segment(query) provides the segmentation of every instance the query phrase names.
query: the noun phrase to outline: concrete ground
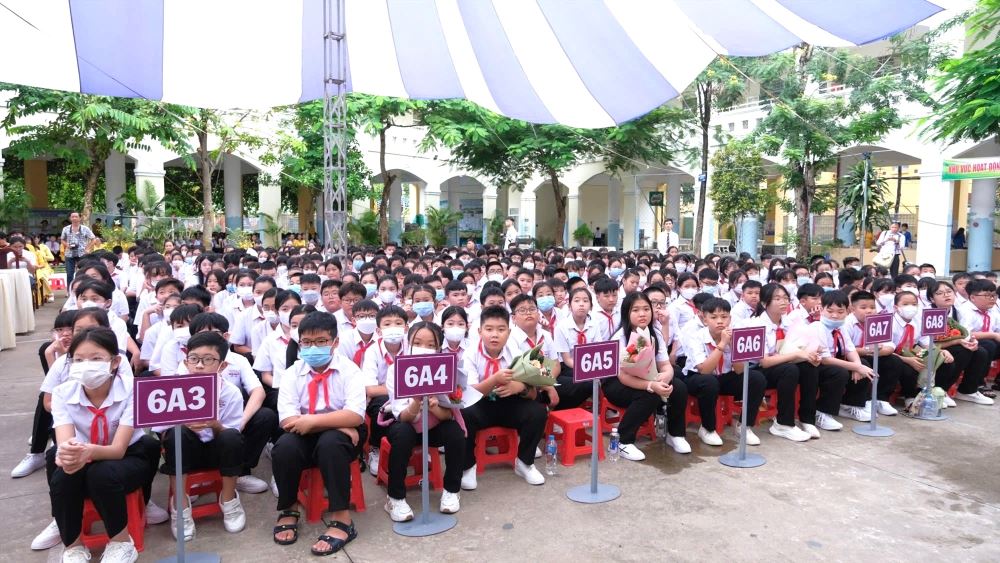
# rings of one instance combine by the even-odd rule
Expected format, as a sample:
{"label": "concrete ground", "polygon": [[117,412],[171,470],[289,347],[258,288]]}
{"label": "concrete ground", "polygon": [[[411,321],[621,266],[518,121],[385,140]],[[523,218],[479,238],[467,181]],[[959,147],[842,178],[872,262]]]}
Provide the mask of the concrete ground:
{"label": "concrete ground", "polygon": [[[884,421],[898,433],[892,438],[863,438],[849,431],[825,432],[821,438],[802,445],[770,436],[763,424],[757,428],[763,444],[751,450],[766,456],[767,464],[757,469],[733,470],[716,462],[719,455],[735,447],[732,431],[727,429],[724,448],[705,447],[689,429],[694,454],[681,457],[658,443],[639,443],[649,458],[644,462],[601,463],[601,482],[619,485],[623,496],[609,504],[579,505],[565,498],[567,488],[589,482],[589,460],[582,459],[539,487],[529,487],[508,469],[494,466],[481,476],[477,492],[463,492],[457,527],[436,537],[414,539],[397,536],[382,508],[385,492],[368,474],[363,477],[368,511],[354,515],[360,537],[333,560],[374,561],[512,561],[530,559],[553,561],[802,561],[839,561],[878,557],[882,560],[1000,561],[1000,408],[960,404],[944,422],[922,422],[897,416]],[[50,520],[44,470],[15,481],[8,474],[24,454],[41,375],[36,352],[56,312],[50,304],[37,313],[38,332],[19,336],[17,348],[0,354],[0,462],[0,561],[16,562],[59,561],[61,548],[32,553],[28,543]],[[304,524],[297,544],[282,548],[271,541],[275,499],[268,493],[242,496],[248,515],[248,528],[238,534],[225,533],[220,517],[197,521],[197,536],[187,549],[220,553],[224,561],[313,561],[308,548],[321,531],[318,525]],[[174,544],[167,524],[146,528],[146,550],[139,559],[150,562],[173,554]],[[154,487],[155,502],[166,504],[166,480],[159,476]],[[270,478],[270,463],[265,457],[255,471],[260,478]],[[419,511],[419,492],[410,492],[410,505]],[[440,495],[432,493],[434,510]]]}

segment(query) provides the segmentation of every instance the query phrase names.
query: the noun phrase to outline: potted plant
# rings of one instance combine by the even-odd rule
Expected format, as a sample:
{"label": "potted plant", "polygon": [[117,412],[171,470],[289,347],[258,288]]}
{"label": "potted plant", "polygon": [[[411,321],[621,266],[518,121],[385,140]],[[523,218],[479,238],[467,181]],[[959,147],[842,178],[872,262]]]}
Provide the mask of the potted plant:
{"label": "potted plant", "polygon": [[442,209],[434,207],[429,207],[426,209],[427,231],[429,243],[439,248],[446,245],[448,241],[448,234],[451,229],[457,226],[463,214],[446,208]]}
{"label": "potted plant", "polygon": [[572,235],[573,239],[577,241],[580,246],[590,246],[593,244],[594,234],[587,223],[582,223],[573,231]]}

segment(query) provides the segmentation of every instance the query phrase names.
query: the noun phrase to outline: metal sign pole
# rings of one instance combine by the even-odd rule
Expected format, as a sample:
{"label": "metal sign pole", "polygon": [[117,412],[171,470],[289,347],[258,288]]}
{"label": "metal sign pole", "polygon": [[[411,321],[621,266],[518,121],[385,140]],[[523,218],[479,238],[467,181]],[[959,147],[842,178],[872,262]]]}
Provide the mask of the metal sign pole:
{"label": "metal sign pole", "polygon": [[744,362],[742,389],[743,407],[741,410],[741,425],[739,437],[739,444],[737,452],[730,452],[720,457],[719,462],[724,465],[731,467],[742,468],[750,468],[762,466],[766,461],[763,456],[756,454],[748,454],[746,450],[747,445],[746,440],[748,413],[749,409],[748,403],[749,361]]}
{"label": "metal sign pole", "polygon": [[857,434],[870,437],[889,437],[894,435],[894,431],[887,427],[878,427],[877,423],[878,413],[878,405],[877,390],[879,378],[878,368],[879,362],[879,344],[873,344],[873,368],[874,376],[871,381],[871,416],[869,424],[859,424],[854,426],[852,430]]}
{"label": "metal sign pole", "polygon": [[[567,497],[576,502],[591,504],[607,502],[618,498],[621,493],[619,488],[614,485],[598,483],[598,472],[599,454],[598,449],[601,445],[601,435],[599,415],[599,379],[592,380],[593,422],[592,427],[590,485],[582,485],[571,488],[567,492]],[[564,430],[564,441],[575,439]],[[579,363],[574,365],[575,369],[579,367]]]}
{"label": "metal sign pole", "polygon": [[415,519],[405,522],[394,523],[393,528],[395,533],[409,537],[422,537],[437,534],[449,530],[457,524],[457,519],[451,514],[432,513],[430,509],[430,482],[428,462],[429,445],[428,440],[428,415],[429,403],[428,396],[423,396],[421,408],[422,436],[421,465],[422,469],[421,492],[421,512]]}
{"label": "metal sign pole", "polygon": [[187,494],[182,469],[182,442],[181,435],[185,426],[180,424],[173,427],[173,437],[175,452],[174,456],[175,464],[174,510],[177,515],[176,524],[177,547],[175,556],[161,559],[156,563],[218,563],[222,560],[218,554],[198,552],[185,553],[185,545],[184,524],[182,495]]}

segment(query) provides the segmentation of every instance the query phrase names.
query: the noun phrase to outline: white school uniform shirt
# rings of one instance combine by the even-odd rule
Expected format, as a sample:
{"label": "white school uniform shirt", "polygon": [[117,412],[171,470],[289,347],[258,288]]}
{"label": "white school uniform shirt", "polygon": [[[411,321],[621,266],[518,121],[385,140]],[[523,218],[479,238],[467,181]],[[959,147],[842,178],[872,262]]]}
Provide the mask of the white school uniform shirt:
{"label": "white school uniform shirt", "polygon": [[786,338],[792,325],[788,323],[785,315],[783,315],[779,323],[775,325],[766,312],[757,317],[751,317],[744,326],[751,327],[761,326],[765,327],[765,345],[764,356],[770,356],[777,353],[777,331],[780,327],[783,330]]}
{"label": "white school uniform shirt", "polygon": [[263,340],[260,353],[254,355],[254,361],[252,369],[259,371],[272,373],[272,389],[280,389],[280,379],[287,366],[286,359],[287,348],[291,340],[284,332],[280,323]]}
{"label": "white school uniform shirt", "polygon": [[[384,341],[380,338],[375,338],[371,346],[367,348],[363,359],[361,371],[365,387],[372,386],[386,385],[388,375],[390,366],[394,364],[394,358],[385,345]],[[400,347],[399,354],[407,354],[407,346],[405,338]]]}
{"label": "white school uniform shirt", "polygon": [[755,313],[754,309],[741,299],[739,299],[733,304],[731,309],[732,325],[735,327],[743,326],[753,315]]}
{"label": "white school uniform shirt", "polygon": [[599,305],[595,308],[591,310],[590,314],[591,318],[595,320],[600,331],[602,341],[610,340],[611,336],[620,329],[621,311],[621,300],[619,300],[611,314],[606,313]]}
{"label": "white school uniform shirt", "polygon": [[231,331],[230,336],[230,343],[234,345],[241,345],[250,347],[252,352],[259,349],[260,342],[263,338],[263,334],[255,334],[256,327],[260,324],[266,324],[266,320],[261,310],[255,306],[250,306],[241,313],[236,316],[236,321],[235,330]]}
{"label": "white school uniform shirt", "polygon": [[792,308],[791,312],[787,313],[784,317],[789,326],[794,326],[800,324],[810,324],[816,321],[809,321],[809,314],[799,303]]}
{"label": "white school uniform shirt", "polygon": [[515,356],[530,350],[535,346],[541,344],[540,350],[546,359],[558,361],[559,357],[555,351],[554,342],[551,335],[545,329],[538,325],[534,335],[529,336],[525,331],[516,326],[512,326],[507,342],[507,346],[512,348]]}
{"label": "white school uniform shirt", "polygon": [[[571,354],[577,345],[578,341],[578,328],[575,320],[571,317],[564,319],[556,325],[554,332],[554,349],[557,354],[567,353]],[[589,315],[585,317],[584,324],[582,331],[587,343],[595,343],[601,341],[601,332],[598,320]]]}
{"label": "white school uniform shirt", "polygon": [[841,329],[847,339],[851,341],[855,349],[860,348],[863,342],[863,324],[859,322],[859,321],[853,313],[847,316]]}
{"label": "white school uniform shirt", "polygon": [[332,313],[337,322],[338,328],[338,335],[346,333],[355,329],[355,323],[347,319],[346,315],[342,308],[334,313]]}
{"label": "white school uniform shirt", "polygon": [[[248,394],[258,388],[262,388],[262,384],[247,359],[242,355],[229,350],[225,358],[227,365],[226,369],[219,374],[222,378]],[[181,375],[190,373],[183,361],[177,367],[176,374]]]}
{"label": "white school uniform shirt", "polygon": [[[708,327],[703,327],[682,337],[685,343],[686,361],[683,371],[685,375],[699,372],[697,366],[704,363],[716,345],[716,341],[711,335]],[[723,353],[723,365],[721,373],[716,366],[712,372],[719,376],[733,370],[731,356],[732,347],[728,346]]]}
{"label": "white school uniform shirt", "polygon": [[693,302],[685,299],[681,297],[671,303],[668,307],[669,312],[671,317],[677,319],[677,326],[684,328],[690,320],[697,317]]}
{"label": "white school uniform shirt", "polygon": [[[218,412],[217,419],[225,429],[234,429],[239,430],[242,420],[244,403],[242,394],[238,388],[227,380],[219,378],[217,387],[218,401]],[[215,438],[214,432],[210,427],[197,431],[198,439],[203,443],[209,443]],[[159,426],[152,429],[156,432],[163,432],[173,426]]]}
{"label": "white school uniform shirt", "polygon": [[740,295],[737,295],[735,291],[731,290],[725,292],[721,297],[730,303],[731,307],[736,305],[737,302],[741,301]]}
{"label": "white school uniform shirt", "polygon": [[370,334],[367,345],[364,341],[359,331],[355,328],[342,332],[338,332],[339,340],[337,351],[344,357],[352,361],[358,350],[363,348],[365,350],[360,358],[361,364],[357,367],[363,368],[367,350],[376,346],[376,334]]}
{"label": "white school uniform shirt", "polygon": [[277,401],[279,421],[292,417],[309,413],[309,396],[308,389],[314,373],[321,373],[327,369],[332,369],[333,373],[325,380],[326,394],[321,388],[317,390],[315,413],[319,414],[341,410],[348,410],[364,418],[366,406],[365,381],[360,369],[349,359],[335,353],[330,364],[319,370],[313,370],[302,360],[296,361],[284,374]]}
{"label": "white school uniform shirt", "polygon": [[[822,347],[818,351],[821,358],[828,358],[835,357],[837,349],[833,330],[827,328],[820,320],[809,325],[809,330],[813,330]],[[842,347],[841,356],[836,359],[847,360],[847,353],[857,351],[853,341],[842,326],[838,329],[841,336]]]}
{"label": "white school uniform shirt", "polygon": [[173,332],[173,328],[159,330],[157,334],[157,340],[155,343],[153,353],[149,362],[149,367],[150,371],[160,370],[163,357],[163,352],[166,347],[176,345],[176,341]]}
{"label": "white school uniform shirt", "polygon": [[[137,305],[135,318],[131,319],[132,323],[138,327],[140,326],[145,310],[157,304],[155,291],[148,291],[143,288],[137,295]],[[163,319],[160,315],[154,314],[149,317],[150,326]],[[142,287],[141,282],[139,287]]]}
{"label": "white school uniform shirt", "polygon": [[238,324],[241,316],[245,311],[256,308],[256,304],[252,301],[248,304],[244,303],[242,299],[235,293],[228,296],[225,300],[222,307],[215,311],[226,317],[229,322],[231,336],[238,328]]}
{"label": "white school uniform shirt", "polygon": [[[656,352],[655,359],[656,362],[669,362],[669,353],[663,339],[661,332],[653,326],[652,332],[658,343],[658,351]],[[620,358],[624,359],[626,356],[626,349],[628,344],[628,340],[623,340],[623,331],[619,329],[609,340],[611,340],[619,342],[620,348]]]}
{"label": "white school uniform shirt", "polygon": [[[53,393],[55,388],[69,380],[69,368],[68,355],[64,354],[56,358],[51,365],[40,387],[40,391],[44,393]],[[134,376],[130,365],[127,359],[123,354],[118,354],[121,359],[116,376],[125,380],[130,385]]]}
{"label": "white school uniform shirt", "polygon": [[165,330],[170,333],[172,329],[167,319],[164,319],[159,322],[153,324],[146,330],[140,350],[140,359],[150,363],[153,356],[161,331]]}
{"label": "white school uniform shirt", "polygon": [[80,381],[66,381],[53,389],[51,402],[53,427],[73,425],[77,442],[95,443],[96,436],[91,436],[91,425],[95,415],[87,407],[94,407],[105,409],[104,415],[108,423],[108,446],[112,443],[118,428],[125,425],[133,428],[128,445],[132,445],[143,437],[143,430],[134,427],[132,399],[132,378],[114,377],[109,394],[100,406],[93,405],[85,393],[85,389]]}
{"label": "white school uniform shirt", "polygon": [[894,314],[892,322],[892,342],[894,346],[898,348],[903,338],[906,326],[909,325],[913,327],[913,341],[912,345],[920,345],[925,349],[929,348],[930,338],[922,335],[921,329],[919,325],[919,314],[908,322],[904,321],[898,314]]}
{"label": "white school uniform shirt", "polygon": [[[974,304],[967,300],[963,306],[957,308],[959,315],[959,323],[971,332],[990,332],[995,333],[1000,332],[1000,315],[998,315],[996,309],[992,307],[985,312],[981,312]],[[990,325],[989,330],[984,330],[985,322],[988,317]]]}
{"label": "white school uniform shirt", "polygon": [[[468,377],[469,385],[474,385],[480,383],[486,379],[486,371],[488,364],[488,359],[483,355],[487,354],[480,341],[475,344],[470,346],[465,352],[462,361],[463,368]],[[517,354],[514,348],[508,344],[501,349],[498,359],[499,369],[507,369]]]}
{"label": "white school uniform shirt", "polygon": [[265,321],[256,323],[251,330],[250,337],[252,354],[255,356],[262,350],[265,340],[273,331],[277,329],[280,324],[280,320],[276,319],[277,324],[271,325],[265,318]]}

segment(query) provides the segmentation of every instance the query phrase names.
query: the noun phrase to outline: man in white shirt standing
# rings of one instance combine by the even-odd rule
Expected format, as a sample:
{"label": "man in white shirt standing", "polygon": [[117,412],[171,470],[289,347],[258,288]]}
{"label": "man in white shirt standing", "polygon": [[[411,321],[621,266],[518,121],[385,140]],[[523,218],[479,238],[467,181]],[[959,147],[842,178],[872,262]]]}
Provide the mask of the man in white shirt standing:
{"label": "man in white shirt standing", "polygon": [[673,231],[673,220],[668,218],[663,221],[663,227],[657,236],[657,248],[661,255],[665,255],[671,246],[679,247],[679,237],[677,233]]}
{"label": "man in white shirt standing", "polygon": [[514,219],[511,217],[507,217],[505,221],[504,249],[512,248],[516,246],[518,233],[516,228]]}

